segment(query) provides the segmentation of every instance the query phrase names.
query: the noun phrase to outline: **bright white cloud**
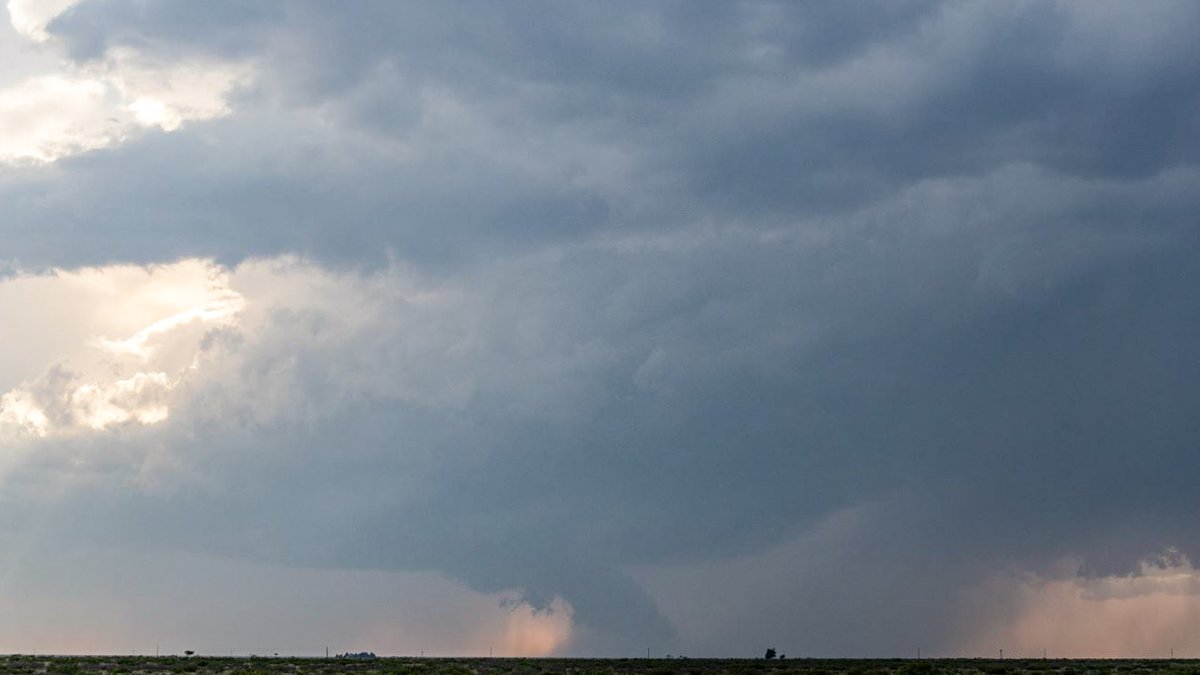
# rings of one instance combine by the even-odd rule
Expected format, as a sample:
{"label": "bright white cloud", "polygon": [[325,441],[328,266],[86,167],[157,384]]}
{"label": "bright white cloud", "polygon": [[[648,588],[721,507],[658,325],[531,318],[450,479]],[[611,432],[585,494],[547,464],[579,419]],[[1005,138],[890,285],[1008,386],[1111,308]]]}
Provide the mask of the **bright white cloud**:
{"label": "bright white cloud", "polygon": [[119,117],[110,117],[111,107],[110,93],[103,81],[48,75],[29,79],[17,85],[0,91],[0,162],[17,163],[23,161],[46,162],[64,156],[107,146],[125,136],[126,128]]}
{"label": "bright white cloud", "polygon": [[207,300],[157,321],[125,339],[113,339],[99,338],[98,345],[115,354],[132,354],[147,360],[151,356],[154,338],[169,333],[175,329],[195,321],[206,322],[223,322],[229,320],[241,310],[244,305],[244,300],[240,295],[225,289],[214,289],[216,297]]}
{"label": "bright white cloud", "polygon": [[[231,113],[227,98],[236,88],[252,81],[254,69],[250,63],[196,58],[169,59],[153,58],[132,47],[118,46],[108,49],[101,59],[82,67],[64,59],[54,72],[39,73],[0,91],[0,162],[12,164],[50,162],[64,157],[117,144],[146,128],[175,131],[188,121],[213,119]],[[53,43],[53,37],[45,31],[48,23],[78,0],[9,0],[9,17],[16,32],[31,41]]]}
{"label": "bright white cloud", "polygon": [[74,5],[78,4],[79,0],[8,0],[7,8],[13,27],[20,33],[30,39],[40,42],[47,41],[50,37],[46,31],[48,24],[55,18]]}
{"label": "bright white cloud", "polygon": [[[169,394],[193,367],[206,331],[230,324],[242,307],[242,298],[227,288],[225,274],[209,262],[193,260],[151,268],[121,266],[70,271],[58,270],[49,275],[19,277],[0,283],[0,304],[21,329],[10,336],[10,360],[38,353],[37,344],[44,335],[55,335],[58,353],[42,351],[44,372],[32,378],[25,370],[24,381],[0,396],[0,430],[10,434],[42,436],[107,429],[128,423],[154,424],[167,419]],[[48,314],[36,309],[43,304],[89,309],[71,314]],[[11,364],[0,372],[22,373]]]}
{"label": "bright white cloud", "polygon": [[85,428],[97,431],[134,421],[144,425],[159,423],[167,418],[166,396],[175,383],[164,372],[138,372],[129,377],[107,382],[78,381],[75,375],[53,368],[48,375],[27,387],[11,390],[0,397],[0,431],[14,431],[39,437]]}
{"label": "bright white cloud", "polygon": [[6,426],[27,434],[38,436],[43,436],[49,431],[50,421],[38,400],[27,390],[15,389],[0,397],[0,426]]}
{"label": "bright white cloud", "polygon": [[247,84],[252,77],[253,69],[249,63],[195,60],[167,62],[152,59],[127,46],[109,50],[104,63],[104,75],[120,94],[126,108],[142,126],[157,127],[165,131],[177,130],[185,121],[211,119],[229,114],[228,96],[236,87]]}
{"label": "bright white cloud", "polygon": [[[233,416],[265,423],[282,419],[312,419],[362,396],[404,400],[427,406],[460,408],[473,392],[471,300],[449,289],[423,288],[395,268],[371,275],[337,273],[288,257],[250,261],[228,270],[205,260],[190,260],[154,267],[121,266],[54,271],[51,275],[19,276],[0,283],[0,307],[21,328],[10,336],[7,364],[0,356],[0,385],[9,387],[0,399],[0,427],[9,433],[43,436],[111,429],[130,423],[157,424],[167,419],[177,404],[191,417]],[[44,306],[75,307],[73,313],[42,312]]]}

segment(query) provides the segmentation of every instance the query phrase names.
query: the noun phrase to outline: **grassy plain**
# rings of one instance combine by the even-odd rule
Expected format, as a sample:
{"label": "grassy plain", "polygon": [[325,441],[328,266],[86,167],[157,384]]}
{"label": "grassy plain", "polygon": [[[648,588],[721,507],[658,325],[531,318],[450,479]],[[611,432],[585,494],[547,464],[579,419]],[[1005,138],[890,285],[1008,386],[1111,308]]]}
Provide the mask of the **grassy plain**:
{"label": "grassy plain", "polygon": [[0,675],[168,675],[181,672],[191,675],[770,675],[1149,675],[1163,673],[1171,675],[1200,675],[1200,660],[1047,660],[927,659],[923,660],[795,659],[769,661],[764,659],[680,659],[440,658],[382,658],[367,660],[328,658],[250,657],[46,656],[14,655],[0,657]]}

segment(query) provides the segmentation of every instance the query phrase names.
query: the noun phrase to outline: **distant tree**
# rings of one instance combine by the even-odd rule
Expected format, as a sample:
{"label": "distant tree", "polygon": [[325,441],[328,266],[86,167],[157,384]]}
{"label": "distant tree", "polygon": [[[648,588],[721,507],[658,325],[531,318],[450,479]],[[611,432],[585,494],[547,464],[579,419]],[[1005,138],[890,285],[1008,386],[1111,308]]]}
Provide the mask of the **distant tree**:
{"label": "distant tree", "polygon": [[776,658],[777,653],[774,648],[767,648],[764,658],[769,660]]}
{"label": "distant tree", "polygon": [[195,654],[194,650],[185,650],[185,656],[189,657]]}

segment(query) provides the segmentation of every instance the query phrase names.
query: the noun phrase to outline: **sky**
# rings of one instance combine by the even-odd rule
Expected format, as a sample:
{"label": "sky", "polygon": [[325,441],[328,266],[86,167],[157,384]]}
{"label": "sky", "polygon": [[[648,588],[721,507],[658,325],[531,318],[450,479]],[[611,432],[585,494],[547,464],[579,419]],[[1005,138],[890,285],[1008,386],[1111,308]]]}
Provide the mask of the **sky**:
{"label": "sky", "polygon": [[237,0],[8,0],[0,25],[0,627],[0,652],[316,654],[363,650],[400,655],[760,656],[768,647],[799,656],[1097,656],[1200,656],[1200,389],[1200,3],[1160,1],[568,2]]}

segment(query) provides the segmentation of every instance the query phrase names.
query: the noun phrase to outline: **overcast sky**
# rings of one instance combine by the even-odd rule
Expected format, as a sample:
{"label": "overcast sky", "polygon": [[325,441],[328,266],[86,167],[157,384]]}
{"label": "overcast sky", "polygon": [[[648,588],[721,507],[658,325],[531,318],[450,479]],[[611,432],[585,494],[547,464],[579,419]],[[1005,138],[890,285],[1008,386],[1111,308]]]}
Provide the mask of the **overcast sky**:
{"label": "overcast sky", "polygon": [[1163,1],[979,2],[328,2],[324,0],[8,0],[0,49],[0,652],[319,653],[368,649],[383,654],[760,655],[769,645],[791,656],[1009,655],[1200,656],[1200,236],[1200,3]]}

